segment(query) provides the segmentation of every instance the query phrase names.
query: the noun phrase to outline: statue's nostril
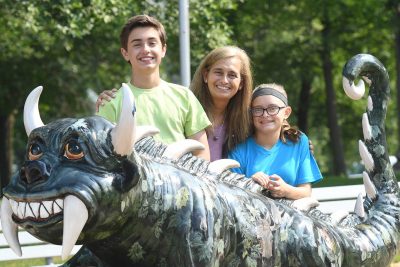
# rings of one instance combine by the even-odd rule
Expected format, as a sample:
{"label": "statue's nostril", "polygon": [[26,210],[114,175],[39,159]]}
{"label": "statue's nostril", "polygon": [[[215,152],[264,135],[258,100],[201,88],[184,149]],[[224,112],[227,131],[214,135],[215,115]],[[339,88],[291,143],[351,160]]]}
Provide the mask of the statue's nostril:
{"label": "statue's nostril", "polygon": [[27,162],[26,162],[24,167],[20,169],[20,176],[21,180],[28,184],[34,183],[40,181],[45,181],[46,179],[49,175],[49,171],[47,170],[46,166],[43,162],[37,161],[29,161]]}
{"label": "statue's nostril", "polygon": [[32,183],[36,181],[41,179],[42,178],[42,174],[41,173],[38,169],[34,168],[29,171],[29,175],[27,176],[28,180],[28,183]]}

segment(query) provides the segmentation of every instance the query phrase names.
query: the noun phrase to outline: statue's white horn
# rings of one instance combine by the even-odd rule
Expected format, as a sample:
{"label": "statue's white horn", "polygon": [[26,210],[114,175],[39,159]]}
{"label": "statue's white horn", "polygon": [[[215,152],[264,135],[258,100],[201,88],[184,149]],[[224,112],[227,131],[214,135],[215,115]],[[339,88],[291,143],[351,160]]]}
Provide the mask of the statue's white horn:
{"label": "statue's white horn", "polygon": [[135,141],[135,133],[136,129],[134,116],[135,112],[134,97],[128,85],[124,83],[122,84],[123,96],[123,101],[122,108],[120,116],[118,123],[114,128],[111,133],[113,147],[115,153],[123,156],[131,154],[133,150]]}
{"label": "statue's white horn", "polygon": [[44,126],[44,124],[41,119],[38,106],[39,99],[43,88],[42,86],[38,86],[29,94],[25,102],[24,109],[24,124],[27,135],[29,136],[32,131],[36,128],[43,126]]}

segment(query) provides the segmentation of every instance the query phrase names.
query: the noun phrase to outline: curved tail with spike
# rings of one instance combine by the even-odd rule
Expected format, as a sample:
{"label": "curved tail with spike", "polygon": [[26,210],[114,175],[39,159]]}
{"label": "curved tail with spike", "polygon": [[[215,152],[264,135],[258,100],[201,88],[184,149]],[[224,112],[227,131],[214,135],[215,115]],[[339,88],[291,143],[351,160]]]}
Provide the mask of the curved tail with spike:
{"label": "curved tail with spike", "polygon": [[[362,118],[364,140],[359,142],[359,151],[366,170],[362,173],[367,195],[363,205],[356,206],[355,210],[359,220],[355,220],[349,216],[338,224],[342,226],[355,226],[358,234],[351,239],[354,247],[363,246],[360,261],[354,259],[350,250],[346,253],[348,262],[358,262],[366,266],[388,265],[396,253],[399,244],[400,230],[400,202],[399,187],[392,167],[390,163],[387,148],[385,129],[385,120],[390,91],[388,73],[380,61],[372,55],[364,54],[359,54],[350,59],[343,68],[343,84],[346,94],[351,98],[356,100],[362,97],[365,90],[363,80],[370,85],[367,108]],[[374,250],[379,253],[367,253]],[[358,85],[354,83],[360,78]]]}
{"label": "curved tail with spike", "polygon": [[379,60],[372,56],[367,54],[360,54],[353,57],[345,66],[343,72],[343,83],[346,94],[350,97],[354,99],[362,97],[364,89],[362,80],[360,80],[361,86],[355,86],[354,81],[359,78],[365,79],[370,85],[367,109],[363,115],[362,122],[364,138],[364,142],[360,141],[359,144],[360,155],[365,165],[367,173],[363,175],[368,175],[373,181],[378,190],[388,193],[398,193],[399,189],[395,176],[388,157],[385,130],[385,120],[390,92],[388,74],[385,68]]}

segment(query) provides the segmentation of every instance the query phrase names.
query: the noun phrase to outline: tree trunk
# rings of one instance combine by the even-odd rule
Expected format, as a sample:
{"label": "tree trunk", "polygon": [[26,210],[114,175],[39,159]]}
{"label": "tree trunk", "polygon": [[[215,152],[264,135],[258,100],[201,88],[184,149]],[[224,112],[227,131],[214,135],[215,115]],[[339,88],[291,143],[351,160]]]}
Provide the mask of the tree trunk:
{"label": "tree trunk", "polygon": [[[9,182],[11,174],[12,168],[11,170],[13,159],[12,161],[13,149],[13,139],[12,139],[15,120],[14,112],[9,113],[11,114],[5,115],[0,115],[0,174],[0,189],[4,188]],[[2,190],[0,190],[0,196],[2,196]]]}
{"label": "tree trunk", "polygon": [[299,100],[298,105],[298,117],[297,124],[300,130],[305,133],[307,134],[308,130],[308,112],[310,104],[311,81],[311,80],[305,77],[301,77],[301,88]]}
{"label": "tree trunk", "polygon": [[394,19],[396,27],[395,32],[395,46],[396,72],[396,89],[397,111],[397,118],[398,124],[397,122],[398,127],[397,132],[398,137],[397,138],[399,146],[398,148],[397,155],[399,158],[400,154],[400,25],[397,23],[400,23],[400,5],[399,3],[396,9],[395,7],[395,19]]}
{"label": "tree trunk", "polygon": [[345,174],[346,172],[346,166],[345,164],[343,147],[341,131],[340,127],[338,123],[336,107],[336,99],[333,82],[332,71],[332,64],[330,44],[330,23],[326,8],[325,6],[324,11],[324,28],[322,32],[322,39],[323,47],[321,56],[322,58],[323,69],[326,91],[327,96],[326,99],[328,118],[328,125],[330,137],[330,143],[333,155],[333,168],[332,173],[336,175]]}

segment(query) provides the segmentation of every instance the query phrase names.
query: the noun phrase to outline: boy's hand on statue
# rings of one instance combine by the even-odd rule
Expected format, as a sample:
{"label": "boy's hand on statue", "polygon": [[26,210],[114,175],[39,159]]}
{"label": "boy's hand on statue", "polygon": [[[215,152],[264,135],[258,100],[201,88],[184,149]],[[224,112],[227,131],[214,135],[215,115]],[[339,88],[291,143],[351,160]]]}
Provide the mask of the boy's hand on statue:
{"label": "boy's hand on statue", "polygon": [[282,198],[286,196],[289,189],[289,185],[279,176],[275,174],[269,176],[269,180],[270,180],[267,187],[270,191],[272,196],[278,198]]}
{"label": "boy's hand on statue", "polygon": [[108,102],[112,100],[112,98],[115,98],[115,95],[118,90],[115,88],[111,89],[113,90],[106,90],[101,93],[100,94],[96,102],[96,112],[99,112],[99,107],[105,105],[105,102],[102,101],[104,100]]}
{"label": "boy's hand on statue", "polygon": [[268,187],[267,187],[270,180],[269,179],[269,175],[266,174],[262,172],[258,172],[254,174],[253,173],[252,178],[253,180],[263,187],[268,189]]}

